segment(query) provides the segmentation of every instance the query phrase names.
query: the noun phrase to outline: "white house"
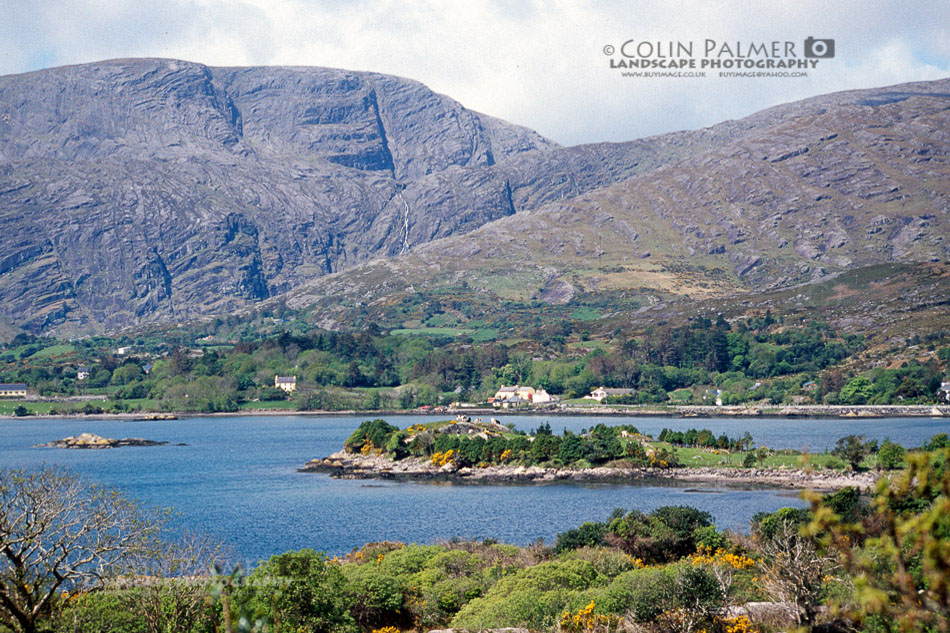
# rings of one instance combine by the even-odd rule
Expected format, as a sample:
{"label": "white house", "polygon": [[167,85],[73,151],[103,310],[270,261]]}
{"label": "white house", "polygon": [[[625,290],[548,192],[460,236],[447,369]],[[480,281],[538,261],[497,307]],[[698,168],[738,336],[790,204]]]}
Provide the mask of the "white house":
{"label": "white house", "polygon": [[77,369],[77,380],[85,380],[89,378],[91,372],[89,366],[79,366]]}
{"label": "white house", "polygon": [[535,404],[541,404],[553,402],[554,398],[544,389],[538,389],[534,392],[532,402]]}
{"label": "white house", "polygon": [[607,388],[601,387],[600,388],[593,390],[590,395],[583,398],[588,399],[592,399],[601,402],[608,397],[629,395],[635,393],[636,389]]}
{"label": "white house", "polygon": [[940,392],[944,397],[947,402],[950,402],[950,382],[941,382]]}
{"label": "white house", "polygon": [[517,394],[518,386],[501,386],[498,390],[494,396],[494,401],[502,401]]}
{"label": "white house", "polygon": [[513,396],[500,400],[496,399],[493,404],[493,406],[503,408],[505,409],[522,407],[530,404],[530,401],[513,394]]}
{"label": "white house", "polygon": [[296,389],[296,376],[275,376],[275,387],[283,390],[288,393],[293,393]]}

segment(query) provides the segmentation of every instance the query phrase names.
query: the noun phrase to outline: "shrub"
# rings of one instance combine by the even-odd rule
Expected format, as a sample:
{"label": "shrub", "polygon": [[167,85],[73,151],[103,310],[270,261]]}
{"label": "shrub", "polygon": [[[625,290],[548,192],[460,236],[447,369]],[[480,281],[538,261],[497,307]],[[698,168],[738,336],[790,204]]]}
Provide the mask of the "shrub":
{"label": "shrub", "polygon": [[393,575],[403,576],[422,571],[434,557],[445,551],[444,547],[436,546],[411,545],[403,548],[387,552],[380,564],[381,569]]}
{"label": "shrub", "polygon": [[893,443],[886,439],[878,451],[877,458],[877,468],[885,470],[892,470],[902,468],[904,461],[905,449],[901,445]]}
{"label": "shrub", "polygon": [[381,419],[375,419],[362,422],[358,428],[347,439],[344,444],[345,449],[349,452],[359,452],[368,444],[380,449],[386,446],[390,436],[400,429]]}
{"label": "shrub", "polygon": [[621,574],[607,588],[602,603],[604,609],[617,614],[627,613],[634,622],[642,623],[655,621],[666,607],[666,599],[672,592],[674,576],[669,568],[644,568],[634,570]]}
{"label": "shrub", "polygon": [[464,605],[450,624],[454,628],[482,629],[517,626],[537,630],[549,629],[557,623],[562,613],[568,609],[575,609],[590,601],[591,595],[588,590],[606,586],[607,578],[598,572],[590,562],[575,559],[548,562],[524,569],[501,579],[484,595]]}
{"label": "shrub", "polygon": [[390,625],[394,623],[401,623],[407,616],[403,609],[404,601],[404,584],[402,579],[390,574],[373,563],[345,568],[348,582],[346,590],[347,598],[353,618],[362,628]]}
{"label": "shrub", "polygon": [[604,544],[604,538],[607,531],[607,527],[604,523],[594,522],[585,522],[580,527],[572,529],[557,535],[555,547],[555,551],[559,553],[583,547],[596,547]]}
{"label": "shrub", "polygon": [[53,630],[64,633],[138,633],[148,629],[143,615],[128,608],[128,603],[124,598],[124,592],[116,591],[77,594],[66,599],[63,606],[53,624]]}
{"label": "shrub", "polygon": [[614,578],[620,574],[634,569],[636,565],[628,555],[614,549],[599,547],[582,547],[563,554],[562,559],[566,560],[575,559],[589,562],[598,572],[609,578]]}
{"label": "shrub", "polygon": [[349,608],[349,597],[345,591],[345,579],[339,566],[328,561],[323,553],[307,549],[296,552],[290,552],[272,557],[250,575],[245,587],[241,588],[235,598],[236,606],[253,617],[271,621],[276,615],[285,627],[322,633],[354,631],[355,627]]}

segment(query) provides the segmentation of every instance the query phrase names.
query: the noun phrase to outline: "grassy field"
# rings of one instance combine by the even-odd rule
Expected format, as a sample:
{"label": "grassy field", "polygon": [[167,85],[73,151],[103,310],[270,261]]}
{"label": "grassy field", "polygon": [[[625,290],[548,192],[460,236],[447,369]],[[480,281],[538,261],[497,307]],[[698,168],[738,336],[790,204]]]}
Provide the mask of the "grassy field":
{"label": "grassy field", "polygon": [[[838,458],[827,453],[819,453],[803,455],[796,452],[782,451],[773,453],[760,460],[756,461],[754,468],[784,468],[795,469],[807,467],[840,470],[844,468],[844,463]],[[742,467],[747,453],[737,452],[717,451],[699,448],[676,448],[676,453],[681,464],[688,467]],[[657,447],[673,448],[667,443],[655,443]],[[865,460],[865,466],[872,466]]]}
{"label": "grassy field", "polygon": [[25,408],[32,414],[48,414],[52,406],[62,407],[62,403],[34,402],[23,402],[16,400],[0,400],[0,415],[13,415],[17,406],[21,405]]}
{"label": "grassy field", "polygon": [[276,401],[244,402],[239,405],[239,410],[296,410],[296,403],[290,400]]}
{"label": "grassy field", "polygon": [[36,352],[30,357],[35,359],[62,356],[73,353],[75,351],[75,347],[70,344],[60,344],[44,348]]}

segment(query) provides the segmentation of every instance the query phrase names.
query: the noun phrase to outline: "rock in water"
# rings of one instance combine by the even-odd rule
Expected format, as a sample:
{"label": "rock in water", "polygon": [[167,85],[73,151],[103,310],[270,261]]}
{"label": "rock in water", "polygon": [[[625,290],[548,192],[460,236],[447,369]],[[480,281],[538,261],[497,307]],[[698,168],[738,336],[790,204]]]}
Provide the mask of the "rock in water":
{"label": "rock in water", "polygon": [[156,446],[168,444],[168,442],[150,440],[139,438],[130,438],[118,439],[106,438],[90,433],[82,433],[81,435],[69,437],[44,444],[37,445],[37,447],[42,447],[76,449],[106,449],[118,447],[135,446]]}

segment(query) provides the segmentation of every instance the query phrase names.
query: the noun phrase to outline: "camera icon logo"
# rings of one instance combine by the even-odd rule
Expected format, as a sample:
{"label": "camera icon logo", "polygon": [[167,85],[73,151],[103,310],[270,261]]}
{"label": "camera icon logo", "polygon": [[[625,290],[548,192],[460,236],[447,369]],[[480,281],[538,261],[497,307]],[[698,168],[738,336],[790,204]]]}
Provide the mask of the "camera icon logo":
{"label": "camera icon logo", "polygon": [[835,55],[835,39],[817,39],[809,36],[804,43],[804,56],[807,58],[833,58]]}

